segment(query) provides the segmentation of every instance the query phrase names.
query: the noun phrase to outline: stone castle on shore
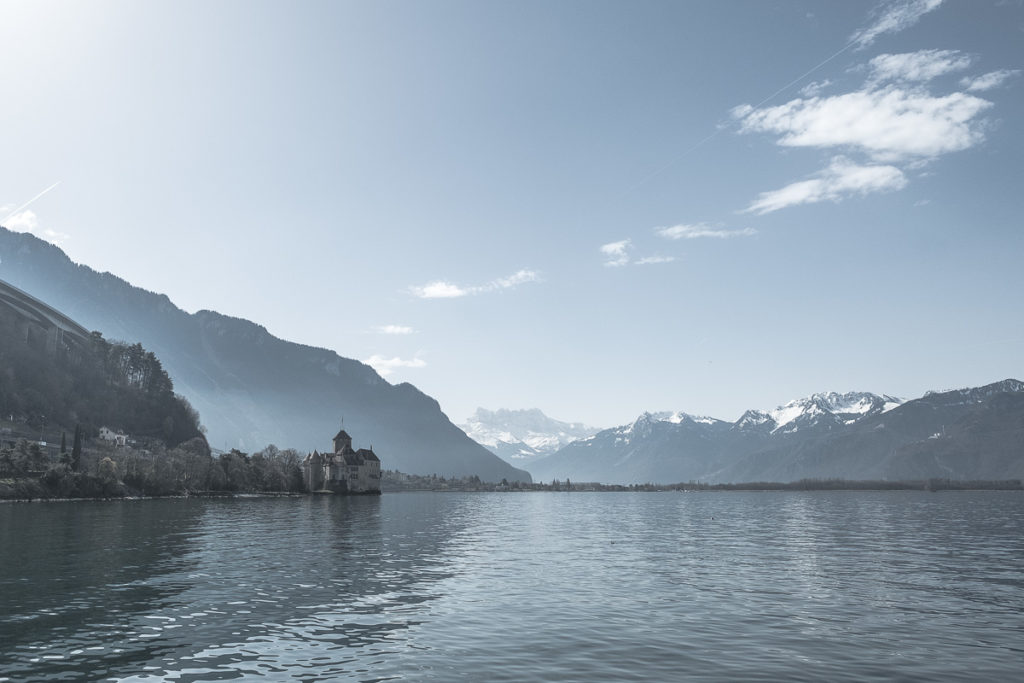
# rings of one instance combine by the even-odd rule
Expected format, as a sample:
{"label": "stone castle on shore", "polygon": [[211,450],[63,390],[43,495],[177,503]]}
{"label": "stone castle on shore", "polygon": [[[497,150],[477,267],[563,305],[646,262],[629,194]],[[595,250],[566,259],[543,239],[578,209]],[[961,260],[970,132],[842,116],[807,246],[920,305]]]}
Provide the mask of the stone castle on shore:
{"label": "stone castle on shore", "polygon": [[338,493],[379,494],[381,477],[380,460],[371,448],[354,450],[352,446],[352,438],[343,428],[333,439],[334,453],[320,453],[315,450],[306,457],[303,462],[304,481],[308,490],[312,492],[327,491]]}

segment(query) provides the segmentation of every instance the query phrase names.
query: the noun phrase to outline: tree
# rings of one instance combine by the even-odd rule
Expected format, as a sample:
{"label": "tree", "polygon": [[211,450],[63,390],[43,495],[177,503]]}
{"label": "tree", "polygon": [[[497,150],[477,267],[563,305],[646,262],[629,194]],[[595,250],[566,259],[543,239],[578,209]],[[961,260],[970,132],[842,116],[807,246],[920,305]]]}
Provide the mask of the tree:
{"label": "tree", "polygon": [[32,442],[29,447],[29,455],[30,469],[36,471],[40,471],[45,469],[47,464],[47,459],[46,455],[42,450],[38,442]]}
{"label": "tree", "polygon": [[67,450],[66,436],[66,432],[62,431],[61,439],[60,454],[60,464],[66,466],[70,466],[71,461],[71,457]]}
{"label": "tree", "polygon": [[80,463],[82,447],[82,435],[80,425],[76,424],[75,434],[74,435],[71,462],[72,471],[78,472],[80,468]]}
{"label": "tree", "polygon": [[118,492],[118,474],[117,465],[110,457],[106,457],[99,463],[98,470],[98,476],[101,482],[104,496],[108,497]]}

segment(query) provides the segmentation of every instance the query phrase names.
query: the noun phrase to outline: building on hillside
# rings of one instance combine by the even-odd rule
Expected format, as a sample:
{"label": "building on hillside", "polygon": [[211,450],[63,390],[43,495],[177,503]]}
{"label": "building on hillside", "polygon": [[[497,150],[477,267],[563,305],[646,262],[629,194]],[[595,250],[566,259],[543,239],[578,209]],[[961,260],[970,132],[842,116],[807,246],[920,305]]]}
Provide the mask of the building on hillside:
{"label": "building on hillside", "polygon": [[128,436],[121,432],[115,432],[106,426],[102,426],[99,431],[99,437],[104,440],[112,442],[117,446],[122,447],[127,446]]}
{"label": "building on hillside", "polygon": [[342,429],[333,439],[333,453],[320,453],[315,450],[307,456],[303,462],[304,480],[308,491],[320,491],[327,490],[339,493],[356,493],[379,494],[381,477],[380,460],[372,449],[352,449],[352,437]]}

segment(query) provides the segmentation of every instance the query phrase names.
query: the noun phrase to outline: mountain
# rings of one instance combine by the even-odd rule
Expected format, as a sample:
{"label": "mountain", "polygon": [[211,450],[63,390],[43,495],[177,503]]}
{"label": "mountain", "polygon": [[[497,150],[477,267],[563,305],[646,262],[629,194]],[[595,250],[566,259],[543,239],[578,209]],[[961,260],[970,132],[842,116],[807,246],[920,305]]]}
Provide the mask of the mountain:
{"label": "mountain", "polygon": [[1024,383],[1011,379],[977,388],[929,394],[911,401],[862,392],[817,394],[790,402],[771,411],[749,410],[733,423],[681,414],[645,414],[631,424],[611,429],[570,444],[556,453],[531,464],[531,471],[538,480],[569,477],[578,481],[598,481],[606,483],[795,481],[803,478],[894,479],[950,478],[955,479],[1003,479],[1024,477]]}
{"label": "mountain", "polygon": [[[769,412],[759,414],[764,416],[771,432],[795,433],[801,428],[812,428],[829,427],[855,423],[865,417],[882,413],[896,407],[902,403],[902,399],[863,392],[852,392],[844,393],[828,392],[794,400]],[[757,411],[749,411],[745,416]]]}
{"label": "mountain", "polygon": [[472,439],[511,464],[525,466],[534,460],[551,454],[575,440],[591,436],[599,430],[580,423],[567,423],[550,418],[538,409],[520,410],[499,409],[494,411],[479,408],[464,424],[459,425]]}
{"label": "mountain", "polygon": [[207,310],[189,314],[176,307],[167,296],[140,289],[115,276],[74,263],[58,248],[31,235],[0,229],[0,278],[51,304],[91,330],[98,330],[108,338],[140,343],[159,357],[178,391],[199,411],[211,446],[253,451],[269,444],[306,450],[327,449],[344,416],[344,426],[360,447],[372,446],[381,457],[383,467],[416,474],[477,475],[488,481],[511,480],[530,481],[530,474],[511,466],[469,438],[443,414],[437,401],[407,383],[391,385],[367,365],[326,350],[280,340],[256,323]]}
{"label": "mountain", "polygon": [[184,401],[175,395],[172,382],[158,359],[139,345],[116,344],[91,334],[59,311],[0,280],[0,387],[0,414],[20,428],[20,437],[30,430],[33,440],[41,440],[47,429],[52,436],[84,427],[86,436],[94,436],[102,426],[125,431],[134,436],[158,441],[170,446],[201,437],[198,414]]}
{"label": "mountain", "polygon": [[570,478],[576,481],[610,483],[636,483],[689,480],[691,472],[704,472],[715,468],[722,456],[721,435],[729,429],[729,423],[707,418],[696,418],[683,414],[657,414],[645,413],[628,425],[602,431],[591,437],[573,442],[553,455],[531,463],[531,472],[538,481]]}

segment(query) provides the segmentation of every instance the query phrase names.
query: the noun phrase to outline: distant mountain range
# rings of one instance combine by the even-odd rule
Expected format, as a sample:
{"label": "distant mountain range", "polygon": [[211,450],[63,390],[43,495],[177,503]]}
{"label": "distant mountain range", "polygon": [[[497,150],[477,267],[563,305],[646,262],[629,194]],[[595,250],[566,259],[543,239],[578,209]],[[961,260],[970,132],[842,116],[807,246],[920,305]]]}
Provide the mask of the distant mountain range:
{"label": "distant mountain range", "polygon": [[499,409],[493,411],[480,408],[463,424],[459,425],[470,437],[506,461],[517,466],[526,467],[534,460],[552,454],[573,441],[593,435],[600,430],[580,423],[567,423],[550,418],[538,409],[519,410]]}
{"label": "distant mountain range", "polygon": [[734,423],[682,413],[644,414],[628,425],[607,429],[529,464],[531,472],[537,480],[564,479],[610,483],[636,483],[793,481],[804,478],[836,478],[861,480],[945,478],[958,479],[993,479],[1024,478],[1024,383],[1009,379],[983,387],[930,393],[913,401],[861,392],[815,394],[769,411],[748,410]]}
{"label": "distant mountain range", "polygon": [[269,444],[306,450],[327,449],[344,416],[344,425],[359,447],[372,446],[381,457],[383,467],[416,474],[477,475],[487,481],[513,480],[530,481],[529,473],[511,466],[469,438],[443,414],[437,401],[407,383],[392,385],[363,363],[340,357],[335,352],[280,340],[255,323],[206,310],[191,315],[176,307],[167,296],[140,289],[115,276],[73,263],[60,249],[33,236],[0,228],[0,278],[59,309],[85,327],[102,332],[108,338],[141,343],[161,360],[176,388],[199,412],[211,446],[258,450]]}

